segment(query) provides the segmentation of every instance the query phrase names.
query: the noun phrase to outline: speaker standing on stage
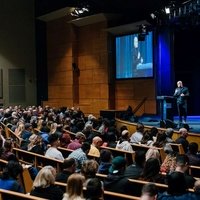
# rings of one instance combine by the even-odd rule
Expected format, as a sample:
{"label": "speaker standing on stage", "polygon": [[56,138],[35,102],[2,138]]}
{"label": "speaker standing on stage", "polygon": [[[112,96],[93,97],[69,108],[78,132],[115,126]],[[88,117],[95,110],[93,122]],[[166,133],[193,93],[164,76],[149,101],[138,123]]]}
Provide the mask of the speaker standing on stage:
{"label": "speaker standing on stage", "polygon": [[184,87],[182,81],[178,81],[177,84],[177,88],[175,90],[174,96],[177,100],[177,106],[179,118],[179,126],[182,123],[186,123],[187,113],[187,99],[189,95],[189,91],[187,87]]}

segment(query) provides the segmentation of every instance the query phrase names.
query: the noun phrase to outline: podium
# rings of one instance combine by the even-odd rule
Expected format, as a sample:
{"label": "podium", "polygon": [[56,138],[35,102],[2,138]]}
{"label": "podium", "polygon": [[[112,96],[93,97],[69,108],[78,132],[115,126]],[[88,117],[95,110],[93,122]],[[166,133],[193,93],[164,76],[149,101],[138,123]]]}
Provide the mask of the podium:
{"label": "podium", "polygon": [[161,117],[161,121],[169,120],[173,121],[173,103],[174,97],[172,96],[157,96],[157,100],[159,101],[160,113]]}

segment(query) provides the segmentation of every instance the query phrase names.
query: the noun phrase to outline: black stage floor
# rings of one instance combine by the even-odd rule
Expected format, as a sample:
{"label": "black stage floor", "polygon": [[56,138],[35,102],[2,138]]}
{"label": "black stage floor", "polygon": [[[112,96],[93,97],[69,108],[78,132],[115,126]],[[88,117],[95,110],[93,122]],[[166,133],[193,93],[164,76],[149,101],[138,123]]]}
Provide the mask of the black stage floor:
{"label": "black stage floor", "polygon": [[[163,126],[162,125],[162,123],[160,123],[161,119],[160,116],[153,115],[149,115],[147,114],[142,116],[137,119],[145,125],[159,127]],[[200,116],[188,116],[187,119],[186,123],[189,127],[189,132],[195,133],[199,133],[200,135]],[[171,127],[177,130],[179,129],[178,122],[178,116],[174,116],[173,120],[173,123],[171,123],[172,121],[169,121],[168,123],[169,127],[170,125],[175,127]]]}

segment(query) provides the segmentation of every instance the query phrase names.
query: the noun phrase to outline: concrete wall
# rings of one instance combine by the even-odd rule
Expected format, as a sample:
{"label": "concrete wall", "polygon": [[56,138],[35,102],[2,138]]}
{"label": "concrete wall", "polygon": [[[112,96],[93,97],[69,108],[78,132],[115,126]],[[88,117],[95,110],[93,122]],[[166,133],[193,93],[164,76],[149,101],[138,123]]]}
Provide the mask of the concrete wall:
{"label": "concrete wall", "polygon": [[[2,84],[1,90],[3,95],[2,97],[4,106],[21,104],[19,105],[32,105],[36,104],[36,77],[35,38],[35,29],[34,6],[34,0],[0,0],[0,68],[3,74],[2,79]],[[24,77],[11,77],[17,75],[18,71],[15,70],[13,74],[8,72],[13,72],[12,69],[24,69]],[[12,80],[8,80],[10,76]],[[20,83],[24,81],[25,79],[24,83]]]}

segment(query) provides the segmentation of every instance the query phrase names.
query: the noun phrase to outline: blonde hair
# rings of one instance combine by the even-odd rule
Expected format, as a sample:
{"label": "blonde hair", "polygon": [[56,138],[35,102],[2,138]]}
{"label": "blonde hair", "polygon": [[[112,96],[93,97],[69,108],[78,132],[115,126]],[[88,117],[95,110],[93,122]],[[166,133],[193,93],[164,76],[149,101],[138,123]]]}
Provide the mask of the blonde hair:
{"label": "blonde hair", "polygon": [[51,166],[46,166],[42,168],[37,175],[33,183],[33,189],[35,189],[37,187],[45,188],[53,184],[54,184],[55,180],[55,178],[56,170]]}
{"label": "blonde hair", "polygon": [[25,127],[24,123],[20,122],[15,130],[15,134],[20,137],[21,137],[22,132],[25,130]]}
{"label": "blonde hair", "polygon": [[75,174],[70,175],[67,182],[67,193],[65,193],[63,200],[69,199],[67,200],[74,200],[77,196],[78,198],[78,196],[82,198],[83,196],[83,184],[85,180],[84,176],[81,175],[77,173],[73,173]]}

